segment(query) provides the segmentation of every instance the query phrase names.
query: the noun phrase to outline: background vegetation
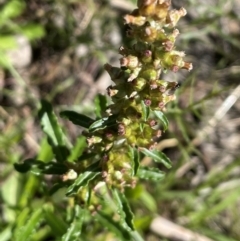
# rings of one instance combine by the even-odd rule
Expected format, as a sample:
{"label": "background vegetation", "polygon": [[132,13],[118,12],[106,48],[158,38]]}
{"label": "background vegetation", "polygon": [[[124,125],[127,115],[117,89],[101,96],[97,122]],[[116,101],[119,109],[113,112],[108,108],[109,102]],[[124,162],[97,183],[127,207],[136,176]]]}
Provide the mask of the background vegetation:
{"label": "background vegetation", "polygon": [[[52,156],[45,138],[41,131],[37,114],[41,97],[51,102],[56,113],[69,108],[91,116],[94,110],[94,98],[97,93],[103,93],[110,83],[110,79],[101,66],[105,63],[118,64],[117,48],[124,43],[128,44],[129,40],[125,37],[122,16],[135,8],[136,1],[124,0],[83,1],[79,0],[64,1],[60,0],[37,1],[1,0],[0,5],[0,137],[0,241],[15,240],[60,240],[67,230],[71,210],[71,200],[66,198],[62,190],[51,196],[48,191],[55,177],[47,176],[21,175],[14,170],[13,163],[38,155],[39,159],[51,160]],[[239,54],[240,48],[240,3],[236,0],[185,0],[179,1],[173,0],[174,7],[178,8],[182,6],[187,9],[188,15],[181,20],[178,27],[181,33],[176,46],[187,53],[187,61],[193,62],[194,69],[190,74],[182,71],[177,74],[168,73],[164,79],[180,81],[181,87],[177,92],[178,98],[168,109],[167,113],[170,123],[169,129],[164,135],[158,147],[173,160],[173,169],[167,171],[166,177],[161,183],[143,182],[127,193],[132,208],[135,214],[135,225],[146,241],[165,240],[188,240],[184,236],[189,230],[216,241],[240,241],[240,167],[240,103],[238,99],[240,92],[239,82],[240,78]],[[82,236],[73,240],[122,240],[115,237],[116,232],[106,229],[90,215],[83,224]],[[163,223],[159,223],[157,231],[153,226],[160,216],[186,228],[177,238],[163,232]],[[82,131],[67,121],[60,120],[71,143],[75,142]],[[150,159],[144,158],[143,163],[151,166]],[[38,211],[43,207],[44,213]]]}

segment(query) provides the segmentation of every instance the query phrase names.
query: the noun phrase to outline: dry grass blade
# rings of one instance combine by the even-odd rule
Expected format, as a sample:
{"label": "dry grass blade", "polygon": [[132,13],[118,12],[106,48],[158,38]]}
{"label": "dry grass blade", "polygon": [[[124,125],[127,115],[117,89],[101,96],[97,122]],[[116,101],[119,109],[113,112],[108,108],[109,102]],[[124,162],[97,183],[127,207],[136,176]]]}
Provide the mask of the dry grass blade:
{"label": "dry grass blade", "polygon": [[204,127],[198,134],[196,138],[192,141],[193,145],[198,146],[205,138],[207,136],[213,133],[215,127],[232,107],[240,97],[240,85],[238,85],[217,110],[214,115],[208,122],[207,126]]}
{"label": "dry grass blade", "polygon": [[213,240],[199,234],[174,223],[162,217],[159,216],[154,219],[153,220],[150,227],[151,231],[160,236],[171,239],[182,241],[213,241]]}

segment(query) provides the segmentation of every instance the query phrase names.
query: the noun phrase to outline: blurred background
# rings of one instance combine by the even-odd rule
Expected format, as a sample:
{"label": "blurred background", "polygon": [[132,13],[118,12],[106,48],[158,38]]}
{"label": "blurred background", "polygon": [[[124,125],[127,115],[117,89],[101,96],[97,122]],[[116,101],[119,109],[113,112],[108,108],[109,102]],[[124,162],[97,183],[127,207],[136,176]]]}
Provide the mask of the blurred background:
{"label": "blurred background", "polygon": [[[168,105],[166,114],[170,123],[169,129],[163,136],[158,148],[168,155],[173,163],[173,168],[167,171],[165,179],[160,183],[141,182],[134,190],[128,191],[131,206],[136,216],[135,225],[146,241],[152,241],[188,241],[186,234],[197,235],[195,240],[240,241],[240,100],[240,0],[171,0],[174,8],[184,7],[188,13],[178,24],[180,35],[177,42],[177,49],[185,51],[187,61],[193,63],[193,70],[189,73],[183,70],[176,73],[167,73],[163,78],[170,81],[179,81],[182,85],[177,91],[177,101]],[[0,241],[17,240],[12,238],[16,229],[21,223],[21,215],[30,216],[36,207],[48,203],[64,221],[64,212],[67,201],[63,195],[45,197],[44,192],[47,184],[51,185],[51,177],[35,177],[31,174],[23,175],[17,173],[13,167],[13,163],[41,154],[41,158],[50,158],[47,152],[41,153],[42,148],[46,143],[37,115],[41,98],[46,99],[52,103],[56,113],[67,108],[91,116],[94,110],[94,98],[97,93],[105,93],[105,89],[112,83],[109,76],[103,69],[103,64],[108,63],[118,66],[118,47],[130,44],[131,40],[126,38],[122,17],[136,8],[136,0],[87,0],[48,0],[44,1],[26,0],[0,0]],[[85,232],[83,240],[117,240],[104,227],[95,226],[89,221],[84,228]],[[59,240],[57,234],[48,223],[41,223],[30,240]],[[74,143],[83,130],[59,118],[70,141]],[[152,165],[149,159],[144,158],[144,164]],[[165,232],[168,226],[170,233]]]}

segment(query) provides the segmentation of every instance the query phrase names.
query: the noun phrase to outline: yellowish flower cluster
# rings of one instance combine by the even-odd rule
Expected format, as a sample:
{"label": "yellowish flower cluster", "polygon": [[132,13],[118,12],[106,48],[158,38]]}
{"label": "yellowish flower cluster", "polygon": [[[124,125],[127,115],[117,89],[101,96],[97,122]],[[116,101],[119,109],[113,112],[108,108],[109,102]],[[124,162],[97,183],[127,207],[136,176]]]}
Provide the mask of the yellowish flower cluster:
{"label": "yellowish flower cluster", "polygon": [[109,187],[113,186],[122,190],[126,186],[134,186],[136,182],[136,174],[131,149],[135,149],[138,153],[142,148],[149,150],[154,150],[156,140],[161,136],[162,132],[159,128],[158,122],[147,112],[164,111],[167,103],[175,99],[174,90],[179,87],[178,83],[165,81],[160,78],[162,71],[170,70],[176,72],[180,69],[187,69],[189,72],[192,68],[192,64],[183,61],[184,53],[175,49],[175,40],[179,33],[175,27],[179,19],[187,13],[183,7],[177,10],[170,10],[171,0],[138,0],[138,8],[134,10],[131,14],[125,16],[124,21],[129,27],[127,35],[136,41],[130,48],[120,47],[119,52],[122,56],[120,60],[120,67],[114,67],[108,64],[105,65],[105,69],[109,74],[114,84],[107,89],[107,93],[111,98],[113,103],[106,109],[105,115],[107,124],[93,132],[86,133],[88,145],[87,149],[88,153],[95,153],[101,159],[100,163],[101,175],[94,179],[94,185],[103,180]]}

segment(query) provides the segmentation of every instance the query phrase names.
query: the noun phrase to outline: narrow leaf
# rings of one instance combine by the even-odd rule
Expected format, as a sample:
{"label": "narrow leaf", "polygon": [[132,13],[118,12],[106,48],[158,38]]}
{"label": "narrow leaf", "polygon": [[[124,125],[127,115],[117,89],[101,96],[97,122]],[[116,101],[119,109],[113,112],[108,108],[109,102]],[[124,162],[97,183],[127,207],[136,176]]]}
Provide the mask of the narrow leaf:
{"label": "narrow leaf", "polygon": [[45,36],[46,34],[44,27],[39,24],[36,24],[31,23],[27,24],[23,26],[21,26],[21,30],[20,30],[23,34],[24,35],[30,40],[40,39],[41,38]]}
{"label": "narrow leaf", "polygon": [[145,105],[143,100],[141,103],[143,114],[144,121],[147,121],[148,118],[150,113],[150,107]]}
{"label": "narrow leaf", "polygon": [[76,159],[78,160],[76,161],[80,162],[88,159],[91,158],[95,157],[97,154],[95,153],[84,153]]}
{"label": "narrow leaf", "polygon": [[78,113],[74,111],[69,111],[68,110],[60,112],[60,116],[63,118],[65,118],[71,121],[73,124],[81,126],[86,128],[90,128],[88,127],[95,121],[89,117]]}
{"label": "narrow leaf", "polygon": [[70,152],[70,156],[68,157],[68,161],[71,162],[76,161],[82,154],[86,146],[87,146],[86,139],[84,136],[79,136],[81,137],[78,137],[76,142],[73,148],[72,148]]}
{"label": "narrow leaf", "polygon": [[58,123],[57,119],[50,103],[42,99],[41,103],[42,107],[39,112],[39,116],[41,120],[42,128],[48,137],[48,141],[51,146],[57,160],[57,161],[61,162],[66,161],[69,152],[66,146],[65,142],[66,138],[59,124]]}
{"label": "narrow leaf", "polygon": [[[13,35],[7,36],[9,35],[1,35],[0,42],[0,50],[6,50],[13,49],[17,47],[17,42]],[[4,61],[4,57],[3,60],[0,62]],[[2,53],[1,54],[2,56]]]}
{"label": "narrow leaf", "polygon": [[68,171],[68,167],[62,163],[50,162],[46,163],[38,160],[32,159],[28,159],[21,163],[15,163],[14,166],[16,170],[22,173],[26,173],[26,172],[30,171],[37,175],[42,174],[56,174],[60,175],[65,173]]}
{"label": "narrow leaf", "polygon": [[7,22],[10,18],[14,18],[17,17],[23,13],[25,7],[25,3],[21,1],[15,0],[11,0],[13,1],[8,1],[7,4],[5,4],[1,11],[1,20],[6,20]]}
{"label": "narrow leaf", "polygon": [[43,216],[42,208],[41,208],[39,209],[38,209],[32,213],[27,223],[25,223],[25,225],[17,230],[16,241],[24,241],[29,240],[30,237],[33,232],[34,232],[35,228],[41,220]]}
{"label": "narrow leaf", "polygon": [[147,156],[151,157],[155,162],[164,164],[166,168],[171,168],[171,162],[169,158],[163,153],[159,151],[155,150],[149,150],[145,148],[139,148],[141,152]]}
{"label": "narrow leaf", "polygon": [[85,186],[87,186],[90,181],[94,179],[94,178],[100,174],[100,172],[95,172],[87,171],[83,173],[78,176],[78,177],[72,185],[68,187],[66,194],[68,196],[76,194],[80,187]]}
{"label": "narrow leaf", "polygon": [[127,227],[131,230],[135,230],[133,222],[133,214],[131,210],[127,200],[124,194],[119,192],[117,189],[114,189],[113,192],[115,200],[117,201],[118,211],[122,220],[124,220],[127,225]]}
{"label": "narrow leaf", "polygon": [[99,94],[95,97],[94,101],[95,105],[95,110],[96,116],[100,118],[102,117],[102,113],[106,110],[107,106],[107,101],[106,96]]}
{"label": "narrow leaf", "polygon": [[139,178],[147,180],[158,181],[162,180],[165,176],[165,173],[156,168],[150,168],[144,167],[146,168],[139,168],[137,175]]}
{"label": "narrow leaf", "polygon": [[60,189],[66,187],[67,183],[68,182],[58,182],[60,183],[56,183],[50,188],[49,193],[50,197],[51,196],[55,193]]}
{"label": "narrow leaf", "polygon": [[131,240],[131,236],[129,232],[122,227],[119,223],[113,220],[112,216],[107,215],[100,211],[99,211],[96,217],[103,226],[107,228],[111,231],[122,241],[127,241]]}
{"label": "narrow leaf", "polygon": [[167,130],[169,123],[167,117],[160,111],[154,111],[155,114],[160,121],[163,125],[164,131]]}
{"label": "narrow leaf", "polygon": [[134,177],[137,173],[139,166],[140,157],[139,152],[137,149],[130,146],[129,147],[130,153],[130,157],[133,162],[134,165],[133,172]]}
{"label": "narrow leaf", "polygon": [[54,213],[53,208],[50,203],[43,206],[45,207],[44,208],[43,211],[45,219],[47,223],[51,228],[53,233],[57,235],[57,236],[61,236],[62,235],[66,232],[67,228],[67,224],[64,222],[62,218]]}
{"label": "narrow leaf", "polygon": [[116,125],[116,116],[114,115],[111,116],[102,118],[102,119],[96,121],[89,127],[89,131],[92,132],[99,130],[101,130],[111,126]]}
{"label": "narrow leaf", "polygon": [[80,208],[80,206],[76,205],[74,208],[74,218],[70,225],[70,226],[67,231],[65,235],[62,237],[62,241],[69,241],[78,240],[78,239],[81,234],[82,229],[82,225],[84,220],[86,210]]}

